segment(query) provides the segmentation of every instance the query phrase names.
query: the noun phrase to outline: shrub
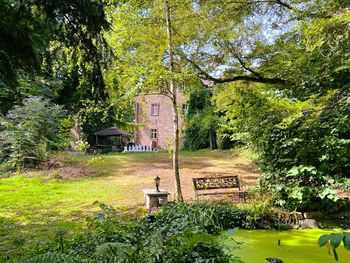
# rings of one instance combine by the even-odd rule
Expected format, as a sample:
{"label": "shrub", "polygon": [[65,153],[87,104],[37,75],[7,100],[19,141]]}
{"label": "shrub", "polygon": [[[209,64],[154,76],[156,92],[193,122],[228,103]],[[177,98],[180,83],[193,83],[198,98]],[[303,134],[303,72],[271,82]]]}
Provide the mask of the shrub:
{"label": "shrub", "polygon": [[58,148],[59,142],[62,142],[62,138],[59,136],[60,132],[61,123],[65,116],[65,112],[62,107],[51,103],[47,100],[40,97],[31,97],[24,100],[22,106],[17,106],[6,114],[6,116],[0,116],[0,162],[8,162],[12,168],[28,167],[32,167],[36,165],[46,158],[49,150]]}
{"label": "shrub", "polygon": [[337,92],[323,98],[325,106],[306,111],[299,117],[286,121],[275,127],[270,132],[263,149],[262,162],[265,171],[264,184],[275,193],[275,202],[290,209],[323,209],[330,205],[329,209],[332,213],[334,207],[342,207],[337,197],[336,192],[332,187],[337,181],[349,176],[350,168],[348,160],[350,160],[350,114],[349,109],[350,105],[349,92]]}
{"label": "shrub", "polygon": [[184,147],[190,150],[195,150],[208,148],[217,149],[216,136],[218,125],[218,115],[214,112],[214,108],[211,102],[212,92],[207,90],[202,90],[191,93],[189,101],[188,111],[186,117],[186,127]]}
{"label": "shrub", "polygon": [[77,151],[84,151],[90,147],[89,143],[87,142],[85,142],[80,140],[76,142],[75,143],[73,147],[74,150]]}
{"label": "shrub", "polygon": [[197,203],[191,205],[183,204],[169,205],[165,207],[156,215],[157,219],[157,224],[162,225],[167,228],[166,232],[175,232],[190,228],[195,232],[199,232],[203,231],[207,233],[214,234],[226,229],[244,226],[246,217],[249,212],[229,205],[212,203],[207,204],[205,203]]}
{"label": "shrub", "polygon": [[260,184],[261,189],[272,194],[274,204],[290,210],[327,210],[332,213],[337,208],[344,208],[344,202],[339,201],[333,186],[344,178],[348,178],[350,173],[350,110],[350,94],[349,90],[330,91],[322,96],[313,96],[303,101],[293,98],[286,92],[275,90],[268,90],[265,86],[253,84],[246,86],[236,84],[225,90],[225,93],[216,96],[218,110],[224,113],[221,121],[226,124],[225,129],[231,132],[231,138],[243,142],[258,152],[259,156],[259,165],[264,174]]}
{"label": "shrub", "polygon": [[[30,258],[27,262],[45,262],[48,258],[54,262],[102,262],[138,262],[142,263],[155,262],[212,262],[217,263],[240,262],[239,258],[233,256],[233,252],[227,250],[222,239],[228,238],[232,239],[238,227],[249,229],[256,228],[280,228],[284,222],[278,211],[274,210],[267,204],[252,206],[246,209],[226,204],[212,203],[197,203],[193,204],[169,204],[153,215],[148,215],[144,218],[133,218],[126,222],[122,220],[122,216],[114,209],[100,203],[101,211],[87,219],[87,230],[82,234],[70,240],[66,238],[64,231],[59,231],[53,243],[49,245],[50,249],[46,250],[41,249],[34,258]],[[217,236],[222,230],[228,230],[223,235]]]}
{"label": "shrub", "polygon": [[240,141],[237,140],[235,141],[231,139],[232,135],[230,132],[222,132],[221,129],[217,136],[217,145],[218,149],[223,150],[231,149],[237,146],[241,145]]}
{"label": "shrub", "polygon": [[164,262],[215,262],[219,263],[240,262],[227,253],[223,246],[216,241],[216,237],[209,233],[215,233],[239,222],[240,215],[247,213],[221,205],[187,205],[183,204],[166,206],[157,215],[126,222],[121,220],[116,210],[101,204],[102,211],[96,214],[88,220],[88,231],[68,242],[59,237],[56,244],[51,245],[52,249],[45,253],[32,258],[27,262],[45,262],[42,260],[50,258],[55,262],[61,260],[68,262]]}

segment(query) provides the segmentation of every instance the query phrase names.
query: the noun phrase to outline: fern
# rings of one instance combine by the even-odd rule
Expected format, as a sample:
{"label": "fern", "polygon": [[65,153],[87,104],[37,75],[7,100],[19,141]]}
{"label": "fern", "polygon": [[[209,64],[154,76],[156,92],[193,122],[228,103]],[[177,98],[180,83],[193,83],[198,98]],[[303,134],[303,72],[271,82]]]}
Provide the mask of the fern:
{"label": "fern", "polygon": [[47,253],[39,255],[23,261],[23,263],[77,263],[80,261],[78,261],[72,257],[62,253],[51,252],[47,252]]}
{"label": "fern", "polygon": [[135,254],[135,249],[130,245],[118,242],[115,242],[111,243],[105,243],[97,247],[96,250],[95,255],[101,259],[105,262],[121,262],[125,263],[134,262],[133,260],[134,252]]}

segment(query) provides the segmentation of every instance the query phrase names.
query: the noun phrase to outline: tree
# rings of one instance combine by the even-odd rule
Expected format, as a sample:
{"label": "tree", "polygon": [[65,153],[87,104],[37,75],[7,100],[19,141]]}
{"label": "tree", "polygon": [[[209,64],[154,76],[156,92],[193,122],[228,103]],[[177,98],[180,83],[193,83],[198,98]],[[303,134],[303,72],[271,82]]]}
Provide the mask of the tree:
{"label": "tree", "polygon": [[[109,42],[116,52],[118,59],[116,63],[119,67],[120,77],[120,84],[124,85],[125,89],[132,89],[146,93],[153,91],[160,92],[169,98],[172,102],[174,130],[173,161],[173,165],[176,189],[176,195],[177,201],[182,202],[183,198],[181,188],[178,159],[179,139],[177,94],[178,85],[189,79],[189,74],[178,64],[179,60],[174,51],[179,44],[178,38],[174,37],[173,32],[176,32],[172,23],[172,17],[179,15],[178,10],[174,7],[175,3],[171,3],[163,1],[151,1],[140,4],[137,0],[133,2],[113,8],[113,13],[112,20],[117,32],[110,35]],[[183,8],[184,2],[178,5]]]}
{"label": "tree", "polygon": [[106,43],[103,35],[104,31],[109,29],[109,25],[106,19],[105,8],[108,3],[102,0],[92,1],[69,1],[65,0],[45,1],[38,0],[30,1],[10,1],[0,0],[1,10],[0,34],[3,38],[0,44],[0,112],[5,113],[12,107],[21,103],[24,98],[32,95],[43,96],[53,99],[58,103],[65,105],[72,113],[76,113],[85,106],[84,101],[88,100],[96,104],[105,102],[104,108],[110,108],[109,97],[103,76],[103,70],[111,55],[111,51]]}
{"label": "tree", "polygon": [[35,166],[46,158],[49,150],[55,149],[59,149],[61,143],[67,138],[60,136],[64,130],[61,129],[66,114],[61,106],[55,105],[46,99],[39,97],[31,97],[23,101],[23,106],[17,106],[8,112],[4,117],[0,117],[0,161],[6,161],[12,168],[31,167]]}
{"label": "tree", "polygon": [[[111,44],[118,55],[119,71],[127,86],[133,86],[143,92],[147,92],[156,90],[168,95],[172,80],[178,83],[186,82],[196,88],[201,86],[200,80],[209,80],[216,84],[214,93],[221,94],[223,98],[216,101],[227,100],[226,109],[221,109],[227,119],[222,119],[224,125],[232,127],[231,131],[238,131],[231,136],[240,135],[257,149],[262,149],[276,125],[285,125],[288,120],[305,117],[308,111],[324,106],[322,99],[333,89],[345,90],[348,86],[349,41],[347,30],[349,21],[348,8],[349,4],[340,0],[324,1],[284,0],[200,1],[185,0],[168,2],[171,12],[172,58],[170,58],[166,24],[164,17],[164,2],[158,0],[141,2],[130,1],[128,5],[121,5],[113,10],[113,24],[117,29],[109,39]],[[235,109],[227,94],[227,83],[236,83],[235,91],[242,93],[235,96],[241,100],[233,102],[241,106]],[[261,150],[262,155],[267,151]]]}
{"label": "tree", "polygon": [[349,81],[348,77],[349,67],[349,40],[348,31],[349,17],[348,4],[341,1],[313,1],[302,10],[293,10],[294,27],[287,30],[271,44],[265,46],[271,54],[254,67],[254,71],[265,72],[289,81],[290,85],[277,85],[255,84],[244,82],[235,82],[217,87],[216,106],[223,114],[222,119],[234,132],[233,137],[238,137],[259,153],[261,167],[264,172],[261,187],[272,194],[274,203],[289,209],[328,210],[334,211],[343,207],[333,188],[335,182],[342,184],[343,179],[348,177],[349,166],[347,162],[349,158]]}
{"label": "tree", "polygon": [[215,149],[219,146],[217,144],[218,122],[219,118],[218,114],[214,110],[214,106],[211,100],[212,98],[212,90],[205,89],[207,90],[203,90],[195,91],[191,92],[188,102],[188,110],[186,116],[186,127],[185,140],[184,147],[188,149],[195,150],[208,148]]}
{"label": "tree", "polygon": [[[175,180],[176,190],[176,198],[178,202],[184,202],[181,187],[180,175],[179,170],[179,118],[178,114],[177,93],[178,93],[176,84],[172,77],[171,77],[169,81],[170,98],[172,102],[174,135],[173,136],[174,143],[173,154],[173,167]],[[169,66],[169,71],[171,75],[175,71],[173,53],[172,31],[171,22],[170,9],[169,5],[168,0],[164,0],[165,11],[166,15],[167,40],[168,44]]]}
{"label": "tree", "polygon": [[[193,71],[192,62],[189,57],[202,52],[206,44],[208,49],[216,46],[210,42],[215,40],[214,27],[223,23],[222,29],[227,30],[244,19],[250,13],[252,8],[243,4],[224,5],[228,10],[220,6],[220,2],[210,3],[184,0],[180,1],[162,1],[157,0],[145,2],[130,1],[126,4],[112,8],[112,23],[116,30],[108,37],[110,44],[116,52],[120,72],[122,76],[120,81],[121,85],[133,86],[145,93],[156,90],[162,92],[171,99],[173,107],[174,133],[174,141],[173,164],[178,200],[182,201],[181,189],[178,162],[179,133],[178,129],[177,84],[184,83],[195,88],[203,86],[200,80],[201,75],[197,71]],[[227,21],[227,17],[237,6],[240,10],[235,10],[236,18]]]}
{"label": "tree", "polygon": [[[115,52],[119,67],[120,79],[119,83],[130,88],[135,88],[144,93],[155,91],[163,93],[172,100],[174,125],[174,144],[173,163],[179,201],[182,201],[178,168],[178,122],[176,97],[178,83],[184,83],[193,89],[203,86],[197,73],[189,62],[188,55],[191,49],[195,50],[198,41],[201,47],[213,39],[210,35],[214,32],[214,26],[223,23],[228,28],[244,18],[251,11],[242,5],[243,12],[236,11],[237,16],[229,26],[224,23],[230,23],[227,19],[229,12],[220,7],[219,3],[208,4],[204,1],[190,1],[186,0],[176,1],[164,1],[157,0],[144,2],[130,1],[126,4],[111,8],[111,23],[114,27],[113,33],[108,36],[109,42]],[[212,12],[215,8],[218,12]]]}

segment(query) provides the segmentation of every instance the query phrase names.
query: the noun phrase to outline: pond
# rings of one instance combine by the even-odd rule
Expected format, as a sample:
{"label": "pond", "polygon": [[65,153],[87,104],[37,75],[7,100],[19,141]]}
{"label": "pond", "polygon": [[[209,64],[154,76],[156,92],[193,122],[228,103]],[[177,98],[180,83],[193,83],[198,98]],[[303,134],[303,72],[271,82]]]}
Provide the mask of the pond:
{"label": "pond", "polygon": [[[342,243],[337,250],[339,261],[335,261],[333,254],[329,255],[326,247],[320,248],[318,245],[318,237],[324,234],[329,234],[333,232],[343,232],[340,230],[328,230],[312,229],[310,230],[291,230],[285,231],[263,230],[238,230],[236,234],[233,237],[234,240],[243,243],[238,248],[233,250],[234,255],[239,257],[246,263],[266,263],[265,258],[272,257],[282,259],[286,263],[327,263],[329,262],[350,263],[350,251],[346,251]],[[230,247],[234,247],[237,245],[232,241],[227,241]],[[278,247],[278,239],[282,243]]]}

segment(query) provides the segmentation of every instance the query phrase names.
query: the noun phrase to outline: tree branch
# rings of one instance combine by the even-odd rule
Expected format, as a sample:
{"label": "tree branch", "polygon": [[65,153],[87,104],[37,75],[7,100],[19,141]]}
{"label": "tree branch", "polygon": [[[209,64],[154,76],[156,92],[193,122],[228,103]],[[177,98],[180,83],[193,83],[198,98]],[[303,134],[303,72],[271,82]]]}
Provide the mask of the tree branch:
{"label": "tree branch", "polygon": [[255,77],[262,78],[262,75],[246,65],[242,59],[241,57],[240,57],[236,54],[235,58],[239,61],[240,65],[246,70],[250,72],[255,75],[257,76]]}
{"label": "tree branch", "polygon": [[285,7],[286,7],[286,8],[291,10],[294,9],[292,6],[286,3],[281,1],[282,0],[274,0],[276,1],[272,1],[270,2],[278,4]]}
{"label": "tree branch", "polygon": [[242,75],[235,76],[222,78],[217,78],[212,76],[203,70],[203,69],[190,59],[186,58],[186,59],[189,63],[193,65],[193,67],[197,70],[199,74],[202,79],[210,80],[214,82],[214,84],[222,83],[226,83],[238,81],[246,81],[258,83],[271,84],[290,85],[293,84],[285,80],[278,78],[272,78],[264,77],[260,75],[255,77],[254,76]]}
{"label": "tree branch", "polygon": [[294,7],[281,0],[254,0],[250,1],[233,1],[229,3],[240,4],[251,5],[260,3],[264,3],[277,4],[290,10],[293,10],[294,8]]}
{"label": "tree branch", "polygon": [[215,78],[210,76],[210,80],[214,81],[214,83],[225,83],[239,81],[246,81],[258,83],[271,84],[278,84],[285,85],[289,84],[288,82],[282,79],[278,78],[274,78],[256,77],[242,75],[238,75],[240,76],[236,76],[224,78]]}

